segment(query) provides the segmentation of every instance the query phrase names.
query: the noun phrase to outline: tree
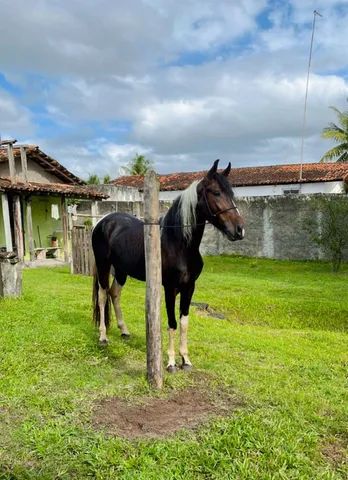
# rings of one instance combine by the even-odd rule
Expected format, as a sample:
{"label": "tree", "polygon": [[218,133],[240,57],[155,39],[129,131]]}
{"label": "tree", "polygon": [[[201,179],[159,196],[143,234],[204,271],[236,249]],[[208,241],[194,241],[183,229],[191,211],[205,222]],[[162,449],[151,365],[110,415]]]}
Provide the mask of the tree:
{"label": "tree", "polygon": [[89,176],[87,180],[87,184],[95,185],[99,185],[100,184],[100,180],[98,175],[94,174],[89,174]]}
{"label": "tree", "polygon": [[90,174],[88,179],[87,180],[87,184],[95,185],[106,184],[110,183],[111,182],[111,178],[109,174],[103,175],[105,176],[101,179],[97,174]]}
{"label": "tree", "polygon": [[329,160],[336,159],[336,162],[348,162],[348,111],[342,112],[335,107],[329,107],[337,114],[339,126],[331,122],[328,127],[324,128],[322,133],[322,137],[326,139],[334,140],[338,145],[327,151],[323,156],[320,161],[323,162]]}
{"label": "tree", "polygon": [[108,174],[106,174],[103,178],[103,184],[109,184],[111,181],[111,176]]}
{"label": "tree", "polygon": [[149,169],[153,166],[153,162],[152,161],[148,159],[143,155],[136,154],[134,158],[129,162],[128,166],[125,167],[125,170],[131,175],[145,175]]}
{"label": "tree", "polygon": [[312,211],[306,222],[306,228],[314,242],[323,249],[332,264],[332,268],[334,272],[338,271],[341,265],[343,258],[344,251],[348,248],[348,199],[346,196],[328,197],[324,196],[313,199],[311,207]]}

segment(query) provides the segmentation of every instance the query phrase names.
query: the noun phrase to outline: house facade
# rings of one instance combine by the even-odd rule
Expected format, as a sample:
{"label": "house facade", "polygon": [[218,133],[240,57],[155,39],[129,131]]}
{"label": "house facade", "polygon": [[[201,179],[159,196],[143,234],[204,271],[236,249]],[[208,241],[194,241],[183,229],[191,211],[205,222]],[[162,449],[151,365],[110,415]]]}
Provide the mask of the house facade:
{"label": "house facade", "polygon": [[79,199],[100,200],[107,198],[107,195],[96,191],[64,167],[57,161],[42,151],[38,146],[26,145],[15,145],[12,141],[4,142],[0,147],[0,251],[15,251],[20,258],[33,260],[50,254],[68,260],[69,241],[67,207],[69,203]]}

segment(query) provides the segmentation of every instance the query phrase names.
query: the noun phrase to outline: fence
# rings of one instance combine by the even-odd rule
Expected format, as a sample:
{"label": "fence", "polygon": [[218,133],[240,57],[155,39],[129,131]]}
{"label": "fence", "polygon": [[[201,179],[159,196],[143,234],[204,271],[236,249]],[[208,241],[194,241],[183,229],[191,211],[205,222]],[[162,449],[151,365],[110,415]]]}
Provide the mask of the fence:
{"label": "fence", "polygon": [[92,248],[91,241],[91,229],[84,226],[74,226],[72,229],[72,273],[76,274],[89,275],[93,275],[94,265],[94,261]]}

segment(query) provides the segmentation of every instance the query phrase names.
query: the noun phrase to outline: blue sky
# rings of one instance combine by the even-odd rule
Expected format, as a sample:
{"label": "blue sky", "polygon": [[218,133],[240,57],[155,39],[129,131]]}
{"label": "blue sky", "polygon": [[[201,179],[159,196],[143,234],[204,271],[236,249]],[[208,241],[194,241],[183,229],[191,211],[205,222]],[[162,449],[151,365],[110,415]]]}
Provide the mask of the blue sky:
{"label": "blue sky", "polygon": [[305,133],[304,161],[316,162],[331,145],[319,137],[321,130],[335,118],[329,106],[347,109],[348,85],[348,67],[346,27],[348,19],[348,3],[330,0],[307,1],[225,0],[112,0],[35,1],[35,8],[26,0],[3,0],[0,33],[0,131],[2,138],[17,138],[19,142],[36,144],[84,179],[91,173],[117,175],[136,153],[144,154],[153,160],[158,172],[189,171],[208,168],[215,158],[240,166],[299,163],[307,67],[314,8],[324,16],[317,18],[309,89],[307,127]]}

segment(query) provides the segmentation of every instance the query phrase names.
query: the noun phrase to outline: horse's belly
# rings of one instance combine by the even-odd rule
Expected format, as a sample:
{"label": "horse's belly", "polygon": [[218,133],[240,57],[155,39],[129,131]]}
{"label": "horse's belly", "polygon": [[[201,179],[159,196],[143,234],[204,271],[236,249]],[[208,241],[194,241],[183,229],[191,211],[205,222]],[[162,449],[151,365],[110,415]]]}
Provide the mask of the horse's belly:
{"label": "horse's belly", "polygon": [[134,271],[129,271],[129,276],[133,278],[141,281],[145,281],[146,279],[145,271],[136,270]]}

